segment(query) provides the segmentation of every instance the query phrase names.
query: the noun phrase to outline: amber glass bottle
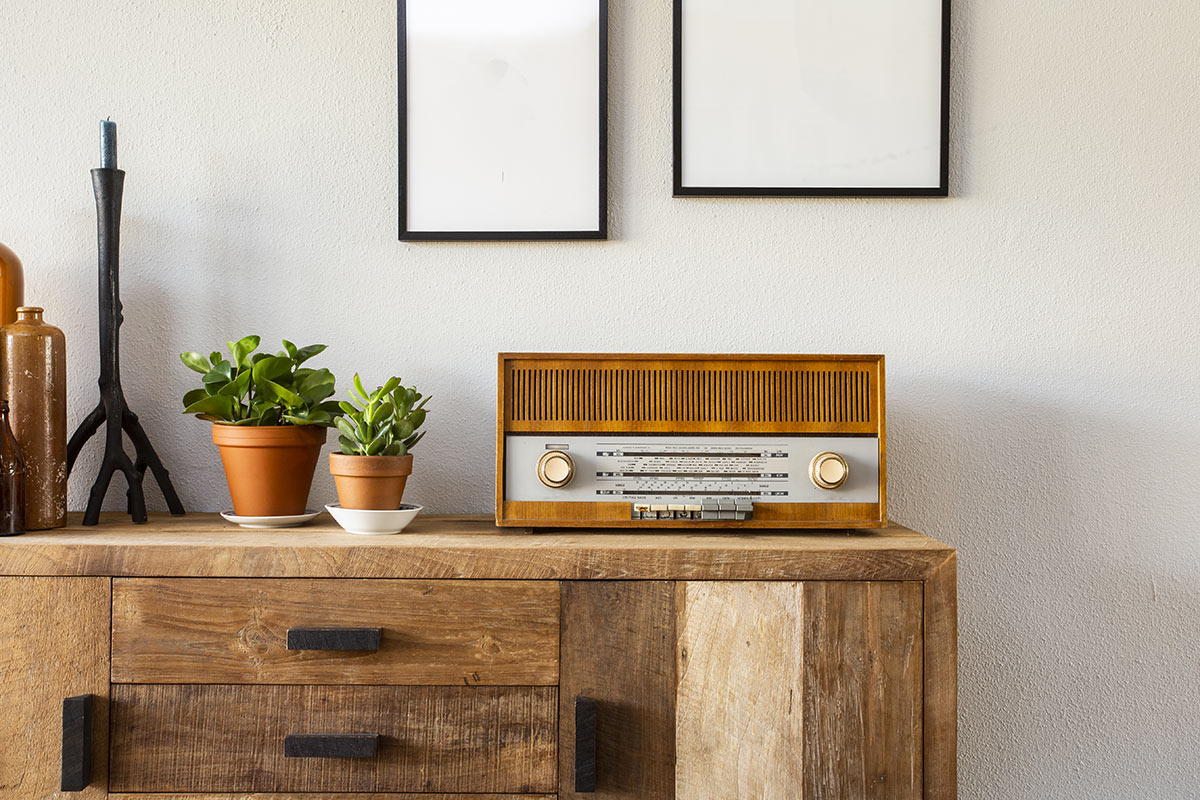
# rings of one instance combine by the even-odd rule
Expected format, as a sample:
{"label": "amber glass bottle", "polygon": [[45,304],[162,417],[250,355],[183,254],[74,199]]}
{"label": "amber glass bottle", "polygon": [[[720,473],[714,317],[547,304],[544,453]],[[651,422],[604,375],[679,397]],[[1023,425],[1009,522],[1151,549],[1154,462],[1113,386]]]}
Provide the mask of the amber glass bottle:
{"label": "amber glass bottle", "polygon": [[22,534],[26,531],[24,518],[25,496],[25,476],[23,459],[9,423],[9,407],[7,402],[0,398],[0,536],[8,536]]}
{"label": "amber glass bottle", "polygon": [[12,430],[23,457],[26,479],[25,525],[28,530],[41,530],[65,526],[66,521],[67,481],[66,448],[67,441],[66,416],[65,336],[61,330],[43,322],[43,308],[22,306],[17,311],[17,322],[0,327],[0,397],[9,403]]}
{"label": "amber glass bottle", "polygon": [[24,304],[24,277],[22,264],[15,254],[5,244],[0,243],[0,325],[6,325],[16,320],[16,309]]}

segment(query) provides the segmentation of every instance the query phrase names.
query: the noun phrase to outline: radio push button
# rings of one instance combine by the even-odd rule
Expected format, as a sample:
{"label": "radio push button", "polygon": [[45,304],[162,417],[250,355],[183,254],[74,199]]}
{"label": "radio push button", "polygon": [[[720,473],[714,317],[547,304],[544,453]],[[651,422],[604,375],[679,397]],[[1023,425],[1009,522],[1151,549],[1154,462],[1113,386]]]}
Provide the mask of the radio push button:
{"label": "radio push button", "polygon": [[810,463],[809,473],[812,483],[819,488],[827,490],[836,489],[844,484],[849,476],[849,468],[847,463],[841,455],[833,452],[823,452],[814,457]]}
{"label": "radio push button", "polygon": [[561,450],[551,450],[542,455],[537,464],[537,474],[540,481],[549,488],[561,488],[570,483],[575,474],[575,466],[571,456]]}

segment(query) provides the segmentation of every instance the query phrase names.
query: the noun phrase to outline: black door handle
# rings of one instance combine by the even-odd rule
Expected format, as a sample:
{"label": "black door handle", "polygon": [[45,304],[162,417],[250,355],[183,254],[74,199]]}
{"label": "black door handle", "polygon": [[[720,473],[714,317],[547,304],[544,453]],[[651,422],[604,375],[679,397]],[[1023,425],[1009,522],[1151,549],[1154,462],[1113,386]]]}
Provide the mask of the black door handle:
{"label": "black door handle", "polygon": [[597,709],[595,701],[584,696],[576,696],[575,701],[575,763],[574,792],[589,793],[596,791],[597,776],[596,765],[596,725]]}
{"label": "black door handle", "polygon": [[287,650],[355,651],[378,651],[380,646],[381,628],[298,627],[287,629]]}
{"label": "black door handle", "polygon": [[377,754],[380,736],[376,734],[288,734],[284,740],[284,755],[288,758],[374,758]]}
{"label": "black door handle", "polygon": [[91,750],[92,728],[93,694],[87,694],[64,699],[62,710],[62,745],[61,792],[79,792],[87,788],[91,782]]}

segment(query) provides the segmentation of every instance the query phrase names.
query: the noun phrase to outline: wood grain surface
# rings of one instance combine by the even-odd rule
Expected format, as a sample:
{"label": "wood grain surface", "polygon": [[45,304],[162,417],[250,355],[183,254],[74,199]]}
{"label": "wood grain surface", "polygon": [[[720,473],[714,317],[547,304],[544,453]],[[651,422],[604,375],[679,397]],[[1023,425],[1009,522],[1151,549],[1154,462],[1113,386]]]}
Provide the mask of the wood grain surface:
{"label": "wood grain surface", "polygon": [[922,621],[923,587],[917,582],[819,582],[804,584],[804,661],[803,682],[804,744],[804,800],[915,800],[922,797],[922,692],[923,670]]}
{"label": "wood grain surface", "polygon": [[[106,797],[108,709],[108,648],[110,580],[101,578],[0,578],[0,800],[37,800],[67,798],[98,800]],[[64,698],[93,693],[92,782],[83,792],[60,793]]]}
{"label": "wood grain surface", "polygon": [[803,584],[792,582],[690,582],[679,586],[678,680],[676,722],[676,796],[682,800],[795,800],[803,782],[803,685],[804,667]]}
{"label": "wood grain surface", "polygon": [[498,525],[527,527],[552,519],[557,525],[586,528],[650,530],[672,529],[677,534],[684,531],[735,530],[748,532],[771,529],[795,529],[798,525],[810,530],[878,529],[884,522],[884,507],[877,503],[761,503],[755,505],[753,519],[737,523],[715,520],[630,520],[630,502],[587,502],[505,501],[501,505]]}
{"label": "wood grain surface", "polygon": [[202,794],[190,793],[137,793],[133,794],[115,793],[108,795],[108,800],[555,800],[555,795],[471,794],[356,793],[287,794],[271,793]]}
{"label": "wood grain surface", "polygon": [[[470,685],[554,685],[558,683],[559,589],[554,581],[492,581],[157,579],[117,578],[113,588],[112,680],[116,683],[210,683]],[[304,651],[287,649],[287,628],[332,626],[382,628],[379,651]]]}
{"label": "wood grain surface", "polygon": [[401,535],[382,537],[360,537],[346,534],[324,515],[311,525],[293,530],[250,531],[232,526],[214,515],[192,514],[180,518],[154,514],[146,525],[133,526],[124,515],[105,515],[97,528],[82,529],[75,514],[67,528],[0,540],[0,574],[198,577],[342,577],[419,579],[738,580],[921,580],[954,552],[948,546],[901,526],[858,532],[779,532],[747,534],[730,531],[696,532],[560,531],[529,534],[523,529],[498,529],[488,517],[421,516]]}
{"label": "wood grain surface", "polygon": [[924,582],[924,652],[925,656],[924,707],[925,800],[954,800],[957,796],[957,655],[958,626],[957,605],[957,559],[954,553]]}
{"label": "wood grain surface", "polygon": [[[115,792],[337,792],[546,793],[555,791],[557,690],[552,687],[405,687],[118,685],[113,687],[111,789]],[[284,758],[283,739],[289,733],[373,733],[382,736],[378,757],[371,759]]]}
{"label": "wood grain surface", "polygon": [[[563,601],[559,749],[559,799],[564,800],[674,800],[674,788],[674,584],[667,582],[591,582],[562,584]],[[596,701],[596,792],[574,792],[575,730],[574,698],[580,694]]]}

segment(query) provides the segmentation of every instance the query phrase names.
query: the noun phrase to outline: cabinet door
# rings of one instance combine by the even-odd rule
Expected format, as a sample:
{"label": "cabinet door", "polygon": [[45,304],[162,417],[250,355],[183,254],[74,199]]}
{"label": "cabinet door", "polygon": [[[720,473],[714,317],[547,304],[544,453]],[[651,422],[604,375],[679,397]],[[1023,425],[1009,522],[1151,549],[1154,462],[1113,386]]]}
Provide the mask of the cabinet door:
{"label": "cabinet door", "polygon": [[[44,800],[48,798],[79,798],[86,800],[106,797],[108,668],[110,619],[110,582],[109,578],[11,577],[0,579],[0,800]],[[91,721],[91,783],[80,791],[61,791],[64,754],[71,761],[79,753],[64,752],[64,698],[93,694]],[[77,737],[69,744],[68,751],[83,744],[83,727],[76,726]]]}
{"label": "cabinet door", "polygon": [[[672,800],[914,800],[922,796],[923,591],[921,582],[720,582],[656,583],[564,584],[560,796]],[[572,702],[577,694],[596,702],[596,793],[574,793],[576,731]]]}

